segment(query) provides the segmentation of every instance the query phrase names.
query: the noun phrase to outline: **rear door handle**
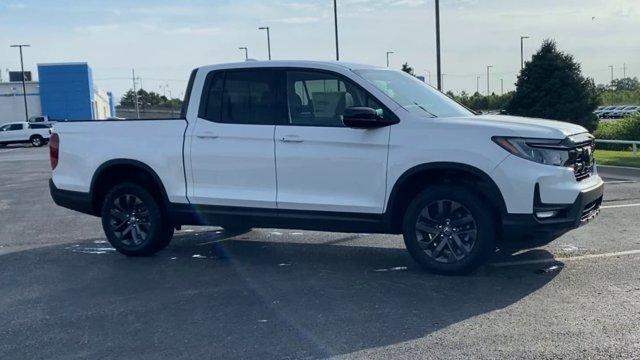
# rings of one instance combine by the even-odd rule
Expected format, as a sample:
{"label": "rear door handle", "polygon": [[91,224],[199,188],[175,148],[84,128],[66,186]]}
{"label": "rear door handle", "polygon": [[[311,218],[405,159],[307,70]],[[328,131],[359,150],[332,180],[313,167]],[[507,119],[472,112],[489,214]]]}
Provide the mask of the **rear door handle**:
{"label": "rear door handle", "polygon": [[280,139],[281,142],[294,143],[300,143],[304,141],[303,139],[296,135],[286,135]]}
{"label": "rear door handle", "polygon": [[216,139],[220,136],[214,134],[214,133],[209,132],[205,132],[196,136],[198,137],[196,138],[205,139]]}

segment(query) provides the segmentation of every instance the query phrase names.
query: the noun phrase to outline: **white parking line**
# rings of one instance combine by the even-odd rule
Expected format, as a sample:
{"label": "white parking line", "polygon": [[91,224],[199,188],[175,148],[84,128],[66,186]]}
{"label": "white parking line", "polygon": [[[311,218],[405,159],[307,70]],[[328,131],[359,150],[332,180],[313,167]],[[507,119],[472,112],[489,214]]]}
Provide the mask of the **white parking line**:
{"label": "white parking line", "polygon": [[632,207],[636,207],[640,206],[640,203],[636,203],[634,204],[630,204],[612,205],[607,205],[601,206],[600,210],[601,209],[617,208]]}
{"label": "white parking line", "polygon": [[605,184],[620,184],[631,183],[635,183],[638,181],[632,180],[617,180],[613,181],[605,181]]}
{"label": "white parking line", "polygon": [[491,266],[498,267],[514,266],[521,265],[540,264],[570,261],[577,261],[598,258],[606,258],[630,255],[635,255],[640,254],[640,250],[630,250],[626,251],[598,254],[592,254],[570,257],[562,257],[543,259],[536,259],[516,261],[492,263]]}

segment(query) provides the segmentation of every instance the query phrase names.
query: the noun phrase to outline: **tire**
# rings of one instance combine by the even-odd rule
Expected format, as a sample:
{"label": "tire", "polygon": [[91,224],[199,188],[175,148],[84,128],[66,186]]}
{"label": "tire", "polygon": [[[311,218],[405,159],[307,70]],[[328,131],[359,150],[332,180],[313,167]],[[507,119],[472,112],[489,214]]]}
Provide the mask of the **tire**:
{"label": "tire", "polygon": [[103,229],[108,240],[115,249],[126,256],[149,256],[165,248],[171,241],[174,229],[165,212],[155,198],[141,186],[134,183],[121,183],[109,190],[102,204],[101,212]]}
{"label": "tire", "polygon": [[39,135],[33,135],[35,136],[31,136],[30,141],[33,147],[40,147],[44,145],[45,142],[43,138]]}
{"label": "tire", "polygon": [[470,190],[463,186],[451,184],[433,185],[417,195],[408,207],[403,220],[403,234],[406,246],[413,259],[424,269],[432,273],[448,275],[463,275],[471,272],[487,261],[494,251],[496,246],[496,233],[493,209],[487,206],[487,202]]}

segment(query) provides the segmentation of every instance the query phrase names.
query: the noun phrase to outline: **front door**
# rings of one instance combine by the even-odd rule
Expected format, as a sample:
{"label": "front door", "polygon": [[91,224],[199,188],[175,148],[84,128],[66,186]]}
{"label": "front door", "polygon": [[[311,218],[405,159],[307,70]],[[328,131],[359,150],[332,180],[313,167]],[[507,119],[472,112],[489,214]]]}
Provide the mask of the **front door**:
{"label": "front door", "polygon": [[278,89],[281,83],[281,78],[276,71],[245,69],[237,70],[216,71],[207,75],[198,116],[195,122],[189,129],[191,148],[190,156],[192,185],[189,192],[189,198],[192,203],[211,205],[271,208],[276,208],[276,179],[274,137],[275,124],[282,115],[284,107],[279,99]]}
{"label": "front door", "polygon": [[349,80],[338,75],[321,71],[301,70],[286,72],[286,82],[289,118],[285,125],[276,126],[275,138],[278,187],[277,199],[278,209],[365,213],[382,213],[385,199],[387,158],[390,127],[366,130],[347,128],[342,123],[341,117],[345,108],[356,106],[368,106],[383,111],[381,106],[367,93]]}

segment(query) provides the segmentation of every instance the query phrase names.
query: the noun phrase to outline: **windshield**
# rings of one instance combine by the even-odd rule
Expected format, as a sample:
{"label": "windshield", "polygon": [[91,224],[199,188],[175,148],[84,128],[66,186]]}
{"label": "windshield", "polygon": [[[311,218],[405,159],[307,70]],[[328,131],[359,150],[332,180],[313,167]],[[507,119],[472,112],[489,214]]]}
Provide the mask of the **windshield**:
{"label": "windshield", "polygon": [[410,112],[430,117],[449,117],[470,116],[474,114],[445,95],[430,86],[410,75],[400,71],[390,70],[368,69],[366,70],[355,70],[353,71],[384,92],[396,102]]}

